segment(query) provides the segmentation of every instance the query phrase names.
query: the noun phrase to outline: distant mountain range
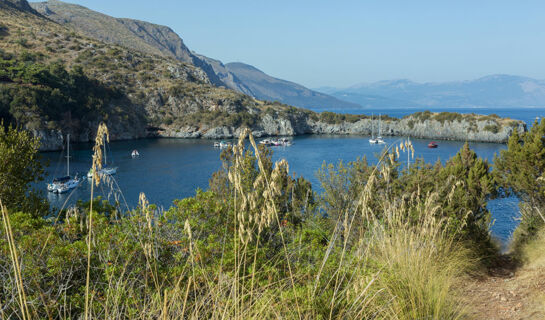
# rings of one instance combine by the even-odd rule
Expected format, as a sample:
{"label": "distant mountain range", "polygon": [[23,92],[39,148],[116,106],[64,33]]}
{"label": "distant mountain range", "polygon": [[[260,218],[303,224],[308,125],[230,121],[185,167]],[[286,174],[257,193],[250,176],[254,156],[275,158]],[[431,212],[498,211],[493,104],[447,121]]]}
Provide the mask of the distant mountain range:
{"label": "distant mountain range", "polygon": [[367,84],[356,85],[345,89],[338,89],[330,87],[325,87],[317,89],[334,97],[359,104],[365,107],[381,108],[418,107],[451,107],[545,107],[545,81],[524,77],[509,75],[492,75],[469,81],[434,83],[419,83],[404,79],[399,80],[383,81]]}
{"label": "distant mountain range", "polygon": [[32,7],[44,16],[58,23],[66,26],[95,39],[152,54],[174,58],[180,61],[190,63],[200,68],[206,73],[212,84],[229,88],[254,97],[261,100],[278,101],[282,103],[313,109],[331,108],[335,109],[360,108],[359,105],[332,97],[326,94],[314,91],[294,83],[272,77],[249,65],[241,63],[233,63],[224,65],[221,61],[204,56],[191,51],[174,31],[168,27],[132,19],[116,18],[91,10],[82,6],[54,0],[45,2],[31,3]]}

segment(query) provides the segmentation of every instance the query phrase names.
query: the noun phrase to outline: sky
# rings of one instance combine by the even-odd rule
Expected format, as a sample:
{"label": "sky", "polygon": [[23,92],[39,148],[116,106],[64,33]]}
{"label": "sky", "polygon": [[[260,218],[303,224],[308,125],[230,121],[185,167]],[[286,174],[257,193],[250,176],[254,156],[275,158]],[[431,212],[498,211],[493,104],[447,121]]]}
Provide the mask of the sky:
{"label": "sky", "polygon": [[272,76],[299,83],[311,88],[329,86],[341,88],[360,83],[403,78],[421,82],[435,82],[469,80],[492,74],[509,74],[545,79],[545,1],[523,0],[460,0],[456,1],[384,0],[367,1],[363,0],[276,0],[272,1],[254,0],[153,0],[68,0],[111,16],[138,19],[169,26],[180,36],[191,50],[225,62],[243,62],[254,66]]}

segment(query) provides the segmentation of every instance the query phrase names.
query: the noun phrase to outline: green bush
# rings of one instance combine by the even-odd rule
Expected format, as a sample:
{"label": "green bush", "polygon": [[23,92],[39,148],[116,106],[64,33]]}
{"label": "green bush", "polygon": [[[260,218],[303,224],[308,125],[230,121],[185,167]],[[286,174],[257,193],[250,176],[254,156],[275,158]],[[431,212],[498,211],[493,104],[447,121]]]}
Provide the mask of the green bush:
{"label": "green bush", "polygon": [[460,122],[464,119],[463,115],[459,113],[446,112],[442,112],[434,116],[434,119],[442,123],[447,122],[457,121]]}
{"label": "green bush", "polygon": [[500,126],[497,124],[493,124],[491,125],[487,125],[483,128],[486,132],[487,131],[491,132],[495,134],[499,132],[500,130]]}
{"label": "green bush", "polygon": [[494,174],[501,187],[502,195],[514,195],[518,197],[520,201],[520,211],[522,214],[522,219],[517,229],[514,234],[513,247],[518,250],[527,242],[535,237],[537,232],[545,222],[541,216],[545,209],[545,141],[543,138],[545,135],[545,120],[540,122],[535,122],[529,132],[519,134],[518,130],[514,130],[508,142],[507,149],[500,151],[500,155],[494,158]]}

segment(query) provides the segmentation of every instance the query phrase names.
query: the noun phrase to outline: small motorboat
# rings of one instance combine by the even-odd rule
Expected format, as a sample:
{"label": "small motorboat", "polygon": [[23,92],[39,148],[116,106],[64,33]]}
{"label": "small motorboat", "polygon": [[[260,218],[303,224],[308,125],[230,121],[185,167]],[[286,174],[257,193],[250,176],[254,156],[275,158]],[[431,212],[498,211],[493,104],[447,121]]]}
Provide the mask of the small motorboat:
{"label": "small motorboat", "polygon": [[439,145],[435,142],[433,141],[428,144],[428,148],[437,148],[438,146]]}
{"label": "small motorboat", "polygon": [[141,155],[139,153],[136,149],[131,152],[131,157],[133,158],[137,158]]}

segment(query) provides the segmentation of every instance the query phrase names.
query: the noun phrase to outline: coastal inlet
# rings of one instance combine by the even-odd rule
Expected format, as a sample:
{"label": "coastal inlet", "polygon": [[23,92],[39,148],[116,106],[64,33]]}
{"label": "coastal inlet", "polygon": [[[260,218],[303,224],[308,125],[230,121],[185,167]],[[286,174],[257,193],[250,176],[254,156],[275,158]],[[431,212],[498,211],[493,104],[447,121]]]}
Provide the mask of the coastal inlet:
{"label": "coastal inlet", "polygon": [[[220,148],[213,148],[213,141],[205,139],[144,139],[138,140],[113,142],[108,145],[108,162],[119,168],[114,178],[113,189],[122,191],[116,197],[124,208],[133,208],[137,205],[139,193],[144,192],[149,200],[161,207],[168,208],[174,200],[194,195],[197,188],[206,189],[212,173],[220,169]],[[273,160],[287,159],[290,166],[290,172],[298,176],[302,176],[311,181],[315,191],[320,192],[320,185],[315,175],[317,170],[325,163],[336,163],[341,159],[346,162],[365,156],[370,163],[376,163],[376,157],[386,145],[369,145],[369,136],[341,135],[305,135],[292,138],[293,145],[284,147],[270,147],[273,151]],[[516,225],[512,212],[518,212],[516,199],[501,199],[489,203],[496,222],[492,229],[497,237],[506,240]],[[411,139],[415,148],[415,157],[420,157],[430,164],[439,160],[444,162],[457,153],[464,142],[454,141],[438,141],[438,149],[427,148],[430,140],[418,139]],[[90,197],[90,183],[84,182],[72,193],[57,195],[48,192],[48,199],[55,208],[65,207],[74,203],[78,200],[88,201]],[[91,144],[75,144],[71,151],[71,171],[86,174],[91,163]],[[42,153],[43,160],[51,162],[47,172],[46,182],[65,172],[65,160],[61,152]],[[481,157],[493,161],[493,155],[506,147],[502,144],[488,143],[470,143],[470,147]],[[117,195],[108,186],[101,184],[94,194],[113,201]],[[402,137],[384,137],[386,144],[401,141]],[[140,156],[136,158],[131,157],[132,150],[138,150]],[[45,190],[45,182],[35,187]],[[225,140],[231,143],[235,140]]]}

